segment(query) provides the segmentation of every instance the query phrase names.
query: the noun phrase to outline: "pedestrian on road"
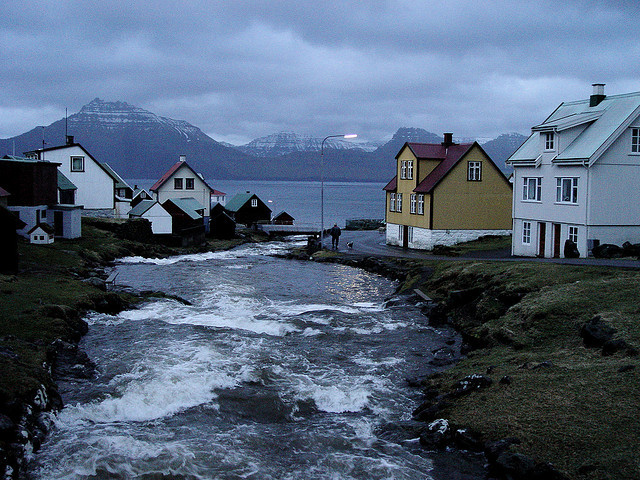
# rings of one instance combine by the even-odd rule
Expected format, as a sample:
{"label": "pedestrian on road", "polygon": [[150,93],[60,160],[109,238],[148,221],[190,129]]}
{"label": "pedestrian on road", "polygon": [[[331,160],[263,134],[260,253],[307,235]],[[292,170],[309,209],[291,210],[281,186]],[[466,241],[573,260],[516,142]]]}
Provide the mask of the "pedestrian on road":
{"label": "pedestrian on road", "polygon": [[336,225],[338,224],[334,224],[330,231],[330,234],[332,238],[332,248],[338,248],[339,238],[341,234],[341,229]]}

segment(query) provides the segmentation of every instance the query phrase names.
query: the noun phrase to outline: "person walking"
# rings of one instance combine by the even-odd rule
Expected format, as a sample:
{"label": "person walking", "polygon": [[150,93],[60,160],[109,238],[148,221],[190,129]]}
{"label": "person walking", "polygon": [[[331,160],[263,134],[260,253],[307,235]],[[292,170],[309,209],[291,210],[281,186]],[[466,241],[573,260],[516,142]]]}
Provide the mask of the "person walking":
{"label": "person walking", "polygon": [[330,230],[330,234],[332,238],[332,248],[338,248],[339,238],[341,234],[341,229],[336,225],[338,224],[334,224],[334,225]]}

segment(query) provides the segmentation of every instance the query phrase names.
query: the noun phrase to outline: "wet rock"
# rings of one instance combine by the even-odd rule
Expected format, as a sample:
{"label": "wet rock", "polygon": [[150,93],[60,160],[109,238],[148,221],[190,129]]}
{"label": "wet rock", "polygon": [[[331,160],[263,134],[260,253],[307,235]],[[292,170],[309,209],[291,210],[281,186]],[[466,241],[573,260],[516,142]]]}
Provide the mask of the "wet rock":
{"label": "wet rock", "polygon": [[15,423],[7,416],[1,413],[0,414],[0,442],[6,441],[6,436],[15,429]]}
{"label": "wet rock", "polygon": [[103,280],[99,278],[95,277],[91,277],[84,280],[82,281],[103,291],[106,291],[106,282]]}
{"label": "wet rock", "polygon": [[453,439],[456,447],[463,450],[479,452],[483,450],[484,444],[480,433],[467,428],[456,428],[454,432]]}
{"label": "wet rock", "polygon": [[454,432],[449,423],[446,419],[441,418],[433,421],[427,427],[420,435],[420,442],[422,446],[429,449],[434,448],[443,449],[452,444],[454,436]]}
{"label": "wet rock", "polygon": [[486,444],[484,450],[485,455],[487,459],[490,463],[494,463],[497,459],[499,455],[509,449],[513,445],[521,444],[520,440],[514,437],[508,438]]}
{"label": "wet rock", "polygon": [[525,455],[507,451],[505,451],[500,454],[492,465],[492,471],[504,477],[514,479],[531,479],[533,472],[536,465],[533,459]]}
{"label": "wet rock", "polygon": [[64,378],[93,378],[96,368],[95,363],[90,359],[86,353],[75,344],[70,343],[60,340],[56,340],[52,345],[52,371],[54,377],[59,379]]}
{"label": "wet rock", "polygon": [[612,339],[616,331],[614,328],[602,321],[601,316],[595,316],[581,327],[580,334],[586,347],[600,347],[604,345],[604,343]]}

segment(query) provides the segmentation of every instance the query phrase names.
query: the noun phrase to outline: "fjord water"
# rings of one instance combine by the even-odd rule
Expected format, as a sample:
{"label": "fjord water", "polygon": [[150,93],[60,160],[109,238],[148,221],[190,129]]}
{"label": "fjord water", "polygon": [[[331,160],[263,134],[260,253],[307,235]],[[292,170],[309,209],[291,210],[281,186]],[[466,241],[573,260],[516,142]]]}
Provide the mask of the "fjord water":
{"label": "fjord water", "polygon": [[118,283],[139,290],[160,290],[189,300],[191,306],[172,299],[157,299],[116,315],[90,314],[90,330],[80,345],[97,365],[96,378],[61,384],[66,407],[56,417],[54,430],[30,464],[29,478],[43,479],[432,479],[433,456],[421,449],[414,433],[400,426],[411,423],[411,412],[420,400],[420,392],[408,386],[405,378],[428,373],[431,358],[449,354],[459,343],[453,332],[430,328],[417,308],[403,302],[386,307],[385,302],[394,292],[392,281],[347,266],[287,260],[270,256],[291,246],[282,242],[243,246],[231,251],[159,259],[127,258],[117,263]]}

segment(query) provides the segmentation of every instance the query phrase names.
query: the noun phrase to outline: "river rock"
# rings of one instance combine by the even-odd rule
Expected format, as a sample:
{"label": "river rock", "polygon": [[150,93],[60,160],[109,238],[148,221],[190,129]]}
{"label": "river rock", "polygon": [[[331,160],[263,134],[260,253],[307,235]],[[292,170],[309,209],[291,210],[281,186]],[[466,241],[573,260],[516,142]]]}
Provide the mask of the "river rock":
{"label": "river rock", "polygon": [[428,448],[434,448],[443,449],[452,444],[454,436],[454,432],[447,419],[439,418],[430,423],[424,431],[420,435],[420,442],[423,447]]}

